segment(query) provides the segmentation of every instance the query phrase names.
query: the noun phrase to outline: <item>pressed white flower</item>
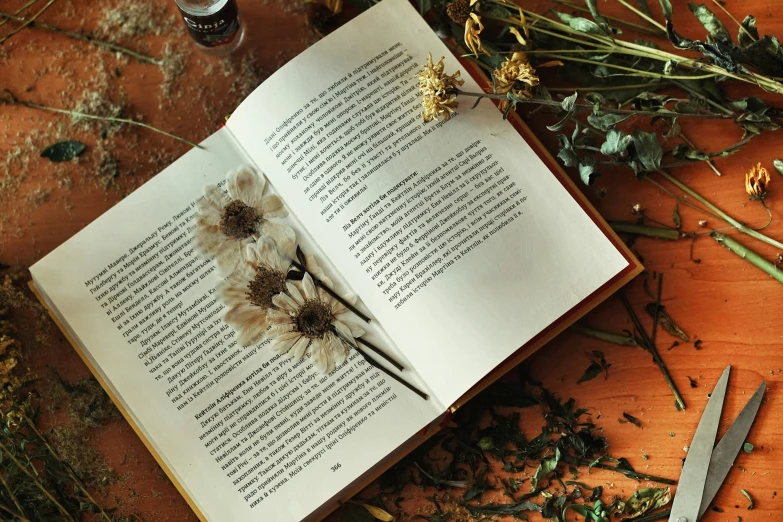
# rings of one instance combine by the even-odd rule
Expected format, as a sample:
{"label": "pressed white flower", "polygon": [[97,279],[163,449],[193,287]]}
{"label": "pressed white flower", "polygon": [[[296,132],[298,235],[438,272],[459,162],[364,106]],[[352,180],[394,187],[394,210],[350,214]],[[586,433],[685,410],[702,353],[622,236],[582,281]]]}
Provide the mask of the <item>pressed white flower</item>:
{"label": "pressed white flower", "polygon": [[264,177],[247,166],[227,174],[228,195],[216,186],[212,185],[204,187],[204,196],[196,202],[198,212],[194,234],[194,248],[203,257],[214,258],[219,274],[226,275],[232,273],[239,263],[245,246],[260,236],[271,237],[283,252],[292,253],[295,243],[295,234],[290,227],[271,222],[267,218],[282,217],[287,214],[281,199],[275,195],[263,195],[266,182]]}
{"label": "pressed white flower", "polygon": [[337,366],[346,360],[351,345],[356,343],[355,339],[365,333],[360,326],[344,319],[347,309],[324,291],[317,288],[308,272],[299,284],[288,282],[286,293],[279,293],[271,299],[276,308],[268,310],[268,318],[271,325],[270,334],[272,338],[271,348],[275,351],[300,361],[309,353],[315,368],[323,373],[329,373]]}

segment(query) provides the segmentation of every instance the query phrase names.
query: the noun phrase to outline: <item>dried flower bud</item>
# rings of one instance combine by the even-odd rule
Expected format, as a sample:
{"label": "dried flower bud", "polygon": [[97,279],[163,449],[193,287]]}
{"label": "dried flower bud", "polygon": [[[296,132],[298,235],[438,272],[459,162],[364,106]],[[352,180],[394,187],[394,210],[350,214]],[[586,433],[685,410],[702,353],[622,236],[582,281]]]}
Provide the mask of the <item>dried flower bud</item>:
{"label": "dried flower bud", "polygon": [[707,223],[707,220],[699,220],[698,225],[701,227],[706,227]]}
{"label": "dried flower bud", "polygon": [[469,17],[471,9],[469,0],[454,0],[446,4],[446,11],[449,18],[456,23],[463,26],[467,21]]}
{"label": "dried flower bud", "polygon": [[[499,68],[493,71],[494,85],[494,90],[496,94],[506,94],[510,92],[514,95],[520,98],[530,98],[532,94],[529,89],[539,84],[539,79],[534,68],[530,65],[526,54],[522,52],[515,52],[503,62]],[[500,109],[505,111],[509,104],[509,100],[505,99],[500,101]],[[514,88],[518,81],[522,88]]]}
{"label": "dried flower bud", "polygon": [[750,171],[746,173],[745,180],[746,191],[750,199],[763,199],[766,195],[767,186],[770,181],[770,176],[767,170],[759,162],[756,166],[752,167]]}

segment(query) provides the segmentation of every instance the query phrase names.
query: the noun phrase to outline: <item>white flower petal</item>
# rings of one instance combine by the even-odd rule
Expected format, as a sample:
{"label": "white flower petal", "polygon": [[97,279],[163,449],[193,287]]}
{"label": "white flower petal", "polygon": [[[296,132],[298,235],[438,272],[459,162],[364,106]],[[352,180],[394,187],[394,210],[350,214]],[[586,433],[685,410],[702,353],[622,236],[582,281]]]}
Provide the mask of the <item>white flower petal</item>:
{"label": "white flower petal", "polygon": [[343,363],[347,359],[349,352],[349,347],[343,341],[333,334],[329,334],[329,340],[330,352],[332,360],[331,362],[332,366],[329,372],[333,370],[335,366]]}
{"label": "white flower petal", "polygon": [[304,336],[300,336],[296,342],[291,350],[291,355],[294,359],[299,360],[303,358],[306,352],[307,348],[310,343],[310,339]]}
{"label": "white flower petal", "polygon": [[237,306],[236,305],[249,302],[247,293],[248,289],[248,281],[241,277],[232,276],[219,282],[216,286],[216,299],[227,307]]}
{"label": "white flower petal", "polygon": [[249,167],[244,166],[235,171],[230,172],[227,176],[227,183],[229,195],[234,199],[240,200],[247,205],[261,210],[260,205],[265,184],[265,179],[260,176]]}
{"label": "white flower petal", "polygon": [[194,230],[193,240],[192,244],[197,253],[203,257],[208,258],[212,258],[219,251],[223,244],[228,238],[222,233],[217,225],[201,225],[197,224]]}
{"label": "white flower petal", "polygon": [[287,289],[288,293],[298,305],[304,304],[304,299],[301,293],[295,284],[288,282],[287,285]]}
{"label": "white flower petal", "polygon": [[309,254],[305,256],[307,270],[316,278],[318,279],[327,286],[333,289],[334,288],[332,280],[328,276],[318,262],[314,255]]}
{"label": "white flower petal", "polygon": [[215,262],[218,274],[224,277],[232,274],[243,259],[243,252],[247,240],[242,241],[234,239],[227,238],[216,253]]}
{"label": "white flower petal", "polygon": [[351,343],[355,343],[353,335],[350,329],[346,324],[336,318],[332,323],[332,324],[337,331],[341,335],[337,336],[346,342]]}
{"label": "white flower petal", "polygon": [[197,210],[204,208],[212,208],[218,211],[222,211],[225,206],[231,201],[231,198],[221,189],[215,185],[209,185],[204,187],[204,196],[196,201]]}
{"label": "white flower petal", "polygon": [[302,288],[304,292],[305,299],[309,300],[316,299],[318,295],[315,284],[310,274],[307,272],[302,280]]}
{"label": "white flower petal", "polygon": [[289,352],[300,338],[299,333],[290,333],[286,334],[281,334],[274,337],[269,347],[274,351],[281,354],[285,354]]}
{"label": "white flower petal", "polygon": [[299,308],[299,303],[293,300],[289,295],[283,293],[279,293],[272,297],[272,303],[277,307],[290,314],[296,313]]}
{"label": "white flower petal", "polygon": [[279,196],[275,195],[269,195],[262,198],[259,206],[263,217],[268,218],[284,217],[287,216],[287,211],[284,206],[283,202]]}
{"label": "white flower petal", "polygon": [[362,327],[357,324],[353,322],[345,321],[344,323],[350,330],[354,338],[355,339],[362,336],[366,333]]}
{"label": "white flower petal", "polygon": [[268,327],[265,317],[257,316],[243,326],[239,332],[239,335],[237,341],[241,346],[248,346],[257,344],[261,342]]}
{"label": "white flower petal", "polygon": [[295,252],[296,236],[294,231],[290,226],[274,223],[262,218],[258,226],[259,235],[269,237],[274,241],[281,253],[287,256],[291,259],[295,258]]}

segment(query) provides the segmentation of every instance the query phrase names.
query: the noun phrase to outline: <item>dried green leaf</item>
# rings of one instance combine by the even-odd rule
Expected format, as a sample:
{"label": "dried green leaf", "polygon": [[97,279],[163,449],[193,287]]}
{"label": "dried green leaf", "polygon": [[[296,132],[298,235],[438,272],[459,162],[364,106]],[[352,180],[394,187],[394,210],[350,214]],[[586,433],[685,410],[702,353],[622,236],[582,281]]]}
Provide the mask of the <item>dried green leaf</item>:
{"label": "dried green leaf", "polygon": [[365,508],[375,519],[380,520],[384,522],[392,522],[394,519],[394,517],[383,509],[367,504],[362,503],[361,506]]}
{"label": "dried green leaf", "polygon": [[48,159],[53,162],[61,162],[71,160],[83,153],[86,149],[86,146],[81,142],[70,140],[66,140],[53,144],[42,151],[41,156]]}
{"label": "dried green leaf", "polygon": [[535,474],[531,479],[531,491],[536,491],[541,482],[545,478],[556,469],[560,459],[560,452],[559,448],[555,448],[555,452],[554,456],[542,459],[537,469]]}
{"label": "dried green leaf", "polygon": [[775,158],[773,161],[773,165],[779,174],[783,175],[783,160],[779,159],[780,158]]}
{"label": "dried green leaf", "polygon": [[691,11],[702,24],[705,28],[713,41],[720,42],[731,41],[731,37],[728,31],[723,24],[705,4],[697,4],[688,2],[688,6]]}
{"label": "dried green leaf", "polygon": [[639,517],[649,512],[664,506],[671,501],[671,492],[670,488],[644,488],[636,491],[625,503],[622,513],[632,518]]}
{"label": "dried green leaf", "polygon": [[579,158],[572,145],[568,137],[562,134],[557,136],[560,145],[560,149],[557,156],[563,163],[567,167],[571,167],[576,166],[579,162]]}
{"label": "dried green leaf", "polygon": [[741,49],[746,62],[752,65],[765,74],[772,76],[779,76],[783,75],[783,50],[778,39],[774,36],[765,35],[764,37],[750,43]]}
{"label": "dried green leaf", "polygon": [[566,112],[565,116],[557,123],[546,127],[553,132],[561,130],[563,128],[575,111],[575,103],[578,95],[576,92],[572,95],[567,97],[561,102],[561,106],[562,110]]}
{"label": "dried green leaf", "polygon": [[658,141],[657,135],[653,133],[649,133],[636,129],[633,133],[633,141],[637,156],[639,160],[646,170],[650,171],[654,171],[659,168],[663,155],[663,151]]}
{"label": "dried green leaf", "polygon": [[743,452],[744,450],[747,454],[751,454],[752,453],[754,449],[754,445],[752,443],[746,442],[743,445]]}
{"label": "dried green leaf", "polygon": [[603,155],[610,156],[616,154],[622,154],[626,151],[628,147],[633,141],[633,137],[621,131],[610,129],[607,134],[606,140],[601,147],[601,152]]}
{"label": "dried green leaf", "polygon": [[617,34],[621,33],[621,31],[612,27],[607,20],[600,13],[598,9],[596,0],[584,0],[592,16],[605,33],[612,33]]}
{"label": "dried green leaf", "polygon": [[601,374],[603,370],[600,365],[595,362],[591,363],[577,382],[577,384],[581,384],[583,382],[591,380]]}
{"label": "dried green leaf", "polygon": [[659,0],[659,1],[662,11],[664,17],[667,21],[671,18],[673,9],[671,4],[669,0]]}
{"label": "dried green leaf", "polygon": [[487,451],[491,450],[495,448],[495,445],[493,440],[492,437],[484,437],[479,440],[477,444],[482,450]]}
{"label": "dried green leaf", "polygon": [[704,42],[697,40],[692,40],[682,36],[676,32],[671,21],[667,19],[666,27],[669,40],[676,48],[681,49],[697,51],[701,53],[717,65],[725,69],[730,72],[748,74],[749,70],[740,63],[746,59],[739,47],[730,40],[719,41],[715,42]]}
{"label": "dried green leaf", "polygon": [[652,13],[651,13],[647,0],[635,0],[638,5],[640,10],[645,14],[650,17],[652,17]]}
{"label": "dried green leaf", "polygon": [[588,186],[592,185],[598,176],[595,165],[596,165],[596,160],[592,157],[586,157],[581,160],[578,166],[580,177],[583,183]]}
{"label": "dried green leaf", "polygon": [[554,12],[562,22],[567,24],[575,31],[591,34],[606,35],[605,31],[596,23],[588,19],[580,17],[576,17],[569,14],[556,11]]}
{"label": "dried green leaf", "polygon": [[673,219],[675,224],[675,228],[678,230],[681,229],[681,219],[678,208],[679,206],[679,201],[675,204],[673,212]]}
{"label": "dried green leaf", "polygon": [[760,38],[756,25],[756,18],[748,14],[741,24],[738,34],[738,42],[741,48],[744,48]]}
{"label": "dried green leaf", "polygon": [[[658,325],[662,327],[665,331],[671,335],[679,338],[686,342],[690,341],[689,337],[675,322],[662,305],[658,305]],[[654,318],[655,316],[656,303],[652,302],[645,305],[645,310],[650,317]]]}
{"label": "dried green leaf", "polygon": [[755,505],[754,500],[750,494],[745,490],[741,488],[740,492],[748,499],[750,503],[746,509],[750,510],[754,509]]}
{"label": "dried green leaf", "polygon": [[590,114],[587,118],[588,123],[592,126],[603,131],[608,131],[613,128],[617,124],[633,116],[629,114],[618,114],[602,112],[598,111]]}
{"label": "dried green leaf", "polygon": [[625,412],[621,413],[625,419],[630,423],[640,428],[642,428],[642,426],[641,421],[637,418]]}

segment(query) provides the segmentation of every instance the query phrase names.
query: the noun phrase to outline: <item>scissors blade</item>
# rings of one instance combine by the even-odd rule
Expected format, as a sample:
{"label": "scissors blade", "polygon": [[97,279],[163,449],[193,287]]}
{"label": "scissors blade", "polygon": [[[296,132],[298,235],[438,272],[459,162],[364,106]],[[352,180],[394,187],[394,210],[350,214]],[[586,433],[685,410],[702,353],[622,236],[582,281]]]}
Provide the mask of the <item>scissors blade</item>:
{"label": "scissors blade", "polygon": [[763,381],[713,451],[706,480],[701,506],[699,512],[700,518],[708,508],[725,479],[746,439],[762,402],[767,382]]}
{"label": "scissors blade", "polygon": [[706,406],[691,443],[682,471],[673,503],[669,522],[697,522],[702,500],[708,471],[718,429],[731,368],[729,364],[724,371],[714,389]]}

